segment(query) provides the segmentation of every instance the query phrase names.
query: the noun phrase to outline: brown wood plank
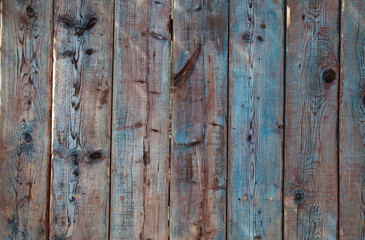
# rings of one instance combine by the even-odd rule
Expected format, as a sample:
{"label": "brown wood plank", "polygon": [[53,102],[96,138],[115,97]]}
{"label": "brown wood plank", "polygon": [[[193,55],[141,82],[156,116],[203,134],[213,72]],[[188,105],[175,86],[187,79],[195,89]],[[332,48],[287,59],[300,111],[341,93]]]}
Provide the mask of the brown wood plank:
{"label": "brown wood plank", "polygon": [[70,1],[56,1],[54,12],[54,26],[55,30],[54,47],[54,80],[53,94],[54,98],[53,119],[53,127],[51,209],[50,219],[51,225],[51,239],[108,239],[109,201],[109,172],[111,104],[113,36],[113,0],[98,1],[68,0]]}
{"label": "brown wood plank", "polygon": [[224,239],[226,234],[226,173],[227,159],[226,155],[227,119],[227,89],[228,20],[228,2],[224,0],[174,0],[173,69],[174,73],[172,101],[172,140],[170,226],[171,239]]}
{"label": "brown wood plank", "polygon": [[48,234],[49,172],[51,125],[51,100],[52,60],[51,56],[52,42],[52,1],[41,0],[27,1],[19,1],[1,0],[1,33],[0,40],[1,44],[0,87],[0,155],[0,239],[46,239]]}
{"label": "brown wood plank", "polygon": [[115,17],[114,66],[112,152],[112,184],[111,207],[111,239],[167,239],[168,231],[168,206],[169,152],[169,91],[170,69],[170,34],[169,30],[171,6],[171,0],[152,1],[144,0],[129,1],[119,0],[116,4]]}
{"label": "brown wood plank", "polygon": [[286,109],[285,156],[285,239],[336,239],[337,235],[338,205],[338,164],[337,160],[338,147],[337,132],[338,110],[338,77],[339,67],[338,63],[339,33],[339,0],[311,0],[307,1],[295,0],[288,0],[287,13],[287,34]]}
{"label": "brown wood plank", "polygon": [[341,37],[341,72],[340,107],[340,212],[340,239],[365,239],[365,139],[365,80],[364,69],[365,52],[364,48],[365,40],[365,2],[361,0],[343,0],[342,8]]}
{"label": "brown wood plank", "polygon": [[283,139],[284,83],[284,1],[262,1],[230,0],[230,48],[229,115],[228,153],[229,157],[228,188],[228,239],[282,239],[282,193]]}

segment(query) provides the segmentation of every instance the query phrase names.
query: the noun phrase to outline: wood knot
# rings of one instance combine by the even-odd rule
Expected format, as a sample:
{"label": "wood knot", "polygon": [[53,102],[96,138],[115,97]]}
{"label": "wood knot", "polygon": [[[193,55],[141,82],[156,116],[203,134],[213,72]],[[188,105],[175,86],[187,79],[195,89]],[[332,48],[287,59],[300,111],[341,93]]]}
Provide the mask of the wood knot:
{"label": "wood knot", "polygon": [[89,48],[91,49],[88,49],[84,52],[88,55],[92,55],[94,53],[93,49]]}
{"label": "wood knot", "polygon": [[150,32],[150,36],[155,39],[160,41],[164,41],[168,40],[167,37],[162,34],[154,32]]}
{"label": "wood knot", "polygon": [[247,137],[247,141],[251,143],[253,143],[253,140],[252,142],[253,138],[251,134],[250,133]]}
{"label": "wood knot", "polygon": [[244,41],[244,42],[248,43],[252,43],[253,41],[252,34],[248,33],[250,32],[245,32],[242,37],[242,38]]}
{"label": "wood knot", "polygon": [[194,52],[189,59],[185,64],[181,70],[176,74],[175,75],[173,81],[173,88],[174,92],[176,90],[184,84],[192,75],[193,71],[198,59],[202,48],[202,44],[199,43],[197,47]]}
{"label": "wood knot", "polygon": [[85,163],[90,164],[95,164],[101,162],[105,159],[106,159],[106,154],[101,150],[96,150],[87,154],[85,159]]}
{"label": "wood knot", "polygon": [[30,143],[32,140],[32,136],[30,135],[32,134],[26,133],[24,135],[24,140],[26,143]]}
{"label": "wood knot", "polygon": [[76,53],[75,51],[71,50],[67,50],[63,52],[62,55],[62,56],[66,58],[71,57],[75,57]]}
{"label": "wood knot", "polygon": [[78,169],[77,169],[73,171],[73,175],[77,177],[78,177],[80,172],[79,171]]}
{"label": "wood knot", "polygon": [[80,158],[79,160],[80,156],[80,155],[78,151],[73,151],[70,155],[70,157],[69,157],[72,163],[77,166],[78,164],[79,166]]}
{"label": "wood knot", "polygon": [[257,38],[259,41],[263,41],[263,38],[260,36],[259,36]]}
{"label": "wood knot", "polygon": [[301,189],[296,189],[294,192],[294,199],[297,204],[299,204],[303,202],[305,198],[305,194],[303,190]]}
{"label": "wood knot", "polygon": [[143,127],[143,123],[141,122],[136,122],[133,127],[133,128],[137,128],[135,129]]}
{"label": "wood knot", "polygon": [[69,200],[70,203],[74,203],[76,200],[76,199],[73,195]]}
{"label": "wood knot", "polygon": [[142,160],[144,165],[146,166],[150,164],[150,159],[148,151],[145,149],[143,151],[143,155]]}
{"label": "wood knot", "polygon": [[33,8],[30,6],[28,6],[26,10],[27,16],[31,18],[33,18],[35,16],[35,12]]}
{"label": "wood knot", "polygon": [[15,222],[15,220],[14,216],[11,216],[7,218],[8,225],[9,224],[11,224]]}
{"label": "wood knot", "polygon": [[87,30],[89,30],[95,26],[97,22],[97,18],[94,17],[93,19],[92,17],[86,25],[84,29]]}
{"label": "wood knot", "polygon": [[91,159],[94,160],[98,160],[102,158],[103,156],[103,154],[101,152],[97,151],[92,153],[89,155],[90,160]]}
{"label": "wood knot", "polygon": [[83,36],[83,35],[86,31],[90,31],[96,24],[97,22],[97,18],[94,17],[90,19],[87,23],[80,27],[76,29],[76,35],[80,37]]}
{"label": "wood knot", "polygon": [[323,80],[327,83],[332,83],[336,78],[336,72],[332,69],[327,69],[323,72],[322,76]]}
{"label": "wood knot", "polygon": [[71,19],[65,16],[61,16],[58,21],[62,23],[65,28],[70,29],[74,29],[75,35],[79,37],[83,36],[85,32],[89,31],[96,25],[97,21],[98,21],[96,17],[92,17],[87,23],[81,24],[74,19]]}

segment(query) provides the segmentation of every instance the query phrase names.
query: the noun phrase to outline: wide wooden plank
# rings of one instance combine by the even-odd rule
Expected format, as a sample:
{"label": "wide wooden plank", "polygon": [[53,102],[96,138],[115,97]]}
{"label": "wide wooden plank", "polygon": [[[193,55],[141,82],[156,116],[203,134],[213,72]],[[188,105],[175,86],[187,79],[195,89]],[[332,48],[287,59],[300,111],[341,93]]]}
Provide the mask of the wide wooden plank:
{"label": "wide wooden plank", "polygon": [[52,60],[51,56],[52,40],[52,1],[43,0],[25,1],[19,1],[1,0],[0,41],[1,45],[0,82],[0,183],[0,239],[46,239],[48,234],[49,172],[51,125],[51,102]]}
{"label": "wide wooden plank", "polygon": [[338,205],[338,164],[337,160],[338,146],[337,134],[338,110],[338,78],[339,66],[338,59],[339,37],[339,0],[312,0],[308,1],[294,0],[288,0],[287,13],[287,35],[286,100],[285,153],[285,239],[336,239],[337,235]]}
{"label": "wide wooden plank", "polygon": [[172,137],[170,225],[171,239],[224,239],[226,230],[226,172],[227,160],[226,156],[227,112],[227,82],[228,26],[228,2],[224,0],[174,0],[173,70],[174,71],[172,101]]}
{"label": "wide wooden plank", "polygon": [[70,0],[56,2],[54,12],[54,78],[53,95],[54,99],[53,116],[53,131],[51,195],[51,212],[50,216],[51,228],[50,239],[108,239],[109,201],[109,172],[111,105],[113,34],[113,0],[97,1]]}
{"label": "wide wooden plank", "polygon": [[168,205],[169,153],[169,92],[170,70],[170,23],[171,1],[167,0],[152,1],[146,0],[129,1],[119,0],[116,3],[115,17],[114,66],[112,152],[112,181],[111,208],[111,239],[167,239],[168,231]]}
{"label": "wide wooden plank", "polygon": [[341,30],[341,67],[340,100],[340,187],[340,239],[365,239],[365,74],[365,51],[364,47],[365,41],[365,1],[361,0],[347,0],[342,3]]}
{"label": "wide wooden plank", "polygon": [[270,1],[262,0],[258,1],[232,0],[230,8],[230,41],[229,54],[230,58],[229,99],[229,124],[228,153],[229,157],[228,188],[228,239],[281,239],[282,231],[282,163],[284,92],[284,40],[284,18],[283,13],[284,1]]}

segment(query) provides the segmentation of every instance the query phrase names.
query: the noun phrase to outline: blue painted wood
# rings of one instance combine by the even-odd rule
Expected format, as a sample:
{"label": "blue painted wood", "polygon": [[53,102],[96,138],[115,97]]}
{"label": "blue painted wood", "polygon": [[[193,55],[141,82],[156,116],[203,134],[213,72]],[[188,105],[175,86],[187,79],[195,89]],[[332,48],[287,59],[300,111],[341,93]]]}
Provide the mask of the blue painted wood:
{"label": "blue painted wood", "polygon": [[53,54],[54,58],[53,93],[53,130],[51,195],[50,218],[50,239],[108,239],[109,218],[110,134],[111,108],[113,20],[113,0],[98,1],[70,0],[72,1],[56,1],[54,7],[54,45]]}
{"label": "blue painted wood", "polygon": [[0,62],[0,194],[0,239],[47,239],[48,229],[49,177],[51,134],[51,112],[52,60],[51,56],[52,40],[52,9],[53,1],[42,0],[26,1],[20,1],[2,0],[0,8],[1,12],[0,29]]}
{"label": "blue painted wood", "polygon": [[341,32],[342,39],[341,42],[341,77],[340,100],[340,196],[340,230],[339,235],[340,239],[365,239],[365,144],[365,64],[365,51],[364,47],[365,41],[365,1],[361,0],[350,0],[348,1],[342,1]]}
{"label": "blue painted wood", "polygon": [[228,144],[229,168],[228,177],[228,239],[281,239],[282,219],[282,163],[284,84],[283,74],[284,52],[284,18],[283,13],[284,1],[260,1],[230,0],[230,27],[229,68],[230,72],[229,83],[229,123]]}
{"label": "blue painted wood", "polygon": [[338,160],[337,156],[338,152],[337,126],[338,120],[338,85],[339,61],[338,57],[339,39],[339,0],[319,0],[314,1],[288,0],[287,13],[287,31],[286,100],[285,151],[285,239],[336,239],[338,231]]}
{"label": "blue painted wood", "polygon": [[226,173],[227,159],[226,155],[227,115],[227,81],[228,73],[227,69],[228,39],[228,2],[224,0],[174,0],[173,69],[174,73],[172,99],[172,115],[171,186],[170,221],[170,233],[171,239],[225,239],[226,229]]}

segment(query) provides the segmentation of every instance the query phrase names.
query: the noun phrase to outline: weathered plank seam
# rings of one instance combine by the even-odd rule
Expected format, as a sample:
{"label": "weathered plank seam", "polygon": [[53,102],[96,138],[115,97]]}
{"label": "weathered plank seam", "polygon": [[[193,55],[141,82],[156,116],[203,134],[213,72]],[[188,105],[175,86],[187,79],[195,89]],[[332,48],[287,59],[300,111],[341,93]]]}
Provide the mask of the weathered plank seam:
{"label": "weathered plank seam", "polygon": [[111,238],[111,219],[112,197],[112,168],[113,164],[112,151],[113,151],[112,146],[113,140],[112,142],[113,136],[113,119],[114,87],[114,75],[115,43],[115,23],[116,19],[115,17],[116,7],[115,0],[113,0],[112,3],[113,4],[112,27],[112,51],[111,70],[111,76],[110,95],[111,93],[110,100],[110,118],[109,122],[110,126],[109,132],[110,130],[109,153],[109,160],[110,158],[109,167],[109,194],[108,225],[108,240],[112,239]]}
{"label": "weathered plank seam", "polygon": [[340,155],[341,157],[340,150],[340,121],[341,93],[341,79],[342,81],[341,75],[342,77],[341,70],[341,59],[342,61],[341,54],[341,47],[342,39],[341,35],[342,9],[342,4],[344,0],[339,0],[338,15],[338,36],[339,34],[338,41],[338,75],[338,80],[337,99],[337,127],[336,131],[337,145],[337,239],[340,239],[340,214],[341,204],[340,187],[341,185],[340,180],[341,172],[340,167],[341,169]]}
{"label": "weathered plank seam", "polygon": [[228,0],[227,13],[227,43],[228,41],[227,50],[227,69],[226,67],[227,75],[227,94],[226,98],[227,104],[227,109],[225,123],[226,121],[226,175],[225,184],[226,188],[225,211],[225,236],[224,236],[226,240],[228,239],[228,224],[229,220],[228,217],[229,191],[229,185],[228,181],[229,177],[229,141],[230,137],[229,134],[230,124],[229,126],[230,118],[230,85],[230,12],[231,0]]}
{"label": "weathered plank seam", "polygon": [[173,30],[174,28],[173,24],[174,24],[173,18],[174,4],[174,0],[171,0],[170,19],[168,29],[169,27],[170,39],[170,57],[169,61],[170,65],[169,67],[170,71],[169,88],[169,124],[168,122],[169,128],[168,132],[169,131],[168,135],[169,139],[168,142],[169,146],[168,175],[169,173],[168,182],[168,201],[167,205],[168,209],[168,213],[167,226],[168,226],[167,233],[168,240],[170,240],[171,230],[171,222],[170,224],[171,216],[171,172],[172,150],[172,106],[173,82],[174,78],[173,65],[173,49],[174,37],[173,39],[174,34]]}
{"label": "weathered plank seam", "polygon": [[281,235],[282,240],[284,240],[285,232],[285,219],[284,215],[285,211],[285,156],[285,152],[286,134],[285,129],[286,123],[285,125],[286,111],[286,93],[287,95],[286,86],[286,76],[287,78],[286,70],[287,72],[286,65],[286,61],[287,57],[286,54],[287,38],[288,24],[288,20],[287,13],[288,15],[287,7],[288,5],[287,0],[283,0],[283,10],[282,10],[284,15],[283,20],[283,54],[283,103],[282,101],[283,107],[283,127],[282,148],[282,182],[282,190],[281,195],[282,193],[281,205],[282,203],[281,210],[282,217],[281,222],[282,226],[281,227]]}
{"label": "weathered plank seam", "polygon": [[53,1],[52,4],[52,15],[51,26],[52,24],[51,36],[52,42],[50,51],[51,53],[51,63],[50,63],[52,67],[51,72],[51,79],[52,83],[50,84],[51,88],[50,93],[51,91],[51,104],[50,115],[51,119],[50,124],[51,125],[49,130],[50,132],[50,140],[51,142],[49,147],[49,151],[50,157],[49,155],[48,183],[47,196],[48,194],[47,204],[47,208],[46,212],[47,218],[47,239],[50,239],[51,219],[51,197],[52,175],[53,163],[52,159],[53,153],[52,154],[53,144],[53,131],[54,123],[53,119],[54,97],[54,53],[53,55],[54,49],[54,42],[55,23],[54,25],[55,19],[55,1]]}

